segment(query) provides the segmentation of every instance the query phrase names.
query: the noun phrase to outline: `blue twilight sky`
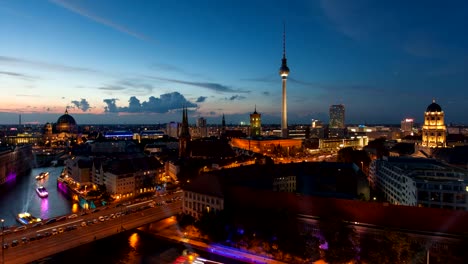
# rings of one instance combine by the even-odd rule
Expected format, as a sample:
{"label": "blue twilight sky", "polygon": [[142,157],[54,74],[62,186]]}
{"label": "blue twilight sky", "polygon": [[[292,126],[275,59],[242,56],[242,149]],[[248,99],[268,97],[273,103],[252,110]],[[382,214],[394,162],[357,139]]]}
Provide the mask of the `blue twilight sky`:
{"label": "blue twilight sky", "polygon": [[249,114],[256,108],[262,115],[263,123],[280,123],[281,109],[281,80],[278,74],[282,55],[283,21],[286,25],[286,51],[290,73],[287,86],[288,124],[310,123],[311,119],[318,119],[328,123],[328,109],[331,104],[345,104],[347,123],[397,123],[408,116],[421,123],[426,106],[434,99],[442,106],[448,122],[468,123],[468,1],[397,1],[353,0],[281,1],[225,0],[201,1],[59,0],[0,0],[0,124],[17,123],[21,113],[23,123],[55,122],[66,108],[79,124],[128,123],[155,124],[181,120],[180,108],[189,107],[189,121],[194,124],[197,117],[205,117],[212,124],[221,122],[221,115],[225,114],[227,123],[237,124],[241,121],[248,123]]}

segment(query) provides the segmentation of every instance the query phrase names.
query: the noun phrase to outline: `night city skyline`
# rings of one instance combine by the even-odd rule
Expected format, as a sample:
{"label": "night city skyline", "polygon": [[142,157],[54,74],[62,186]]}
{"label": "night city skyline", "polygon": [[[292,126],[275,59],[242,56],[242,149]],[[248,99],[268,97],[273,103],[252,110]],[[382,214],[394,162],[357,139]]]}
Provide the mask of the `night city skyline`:
{"label": "night city skyline", "polygon": [[364,1],[288,1],[287,6],[281,1],[180,1],[173,3],[169,1],[84,1],[52,0],[48,1],[0,1],[0,86],[2,93],[0,112],[0,124],[16,124],[20,113],[24,124],[53,122],[67,109],[79,124],[144,124],[180,121],[182,108],[187,107],[191,125],[199,117],[205,117],[210,124],[219,124],[224,113],[228,124],[249,123],[249,115],[256,108],[265,124],[281,124],[281,79],[278,75],[283,51],[283,21],[286,25],[286,50],[290,74],[288,78],[288,124],[310,124],[311,118],[328,122],[329,105],[345,104],[347,124],[398,123],[409,116],[421,124],[427,106],[435,99],[445,113],[446,123],[468,123],[468,97],[466,93],[467,76],[468,38],[464,33],[467,26],[468,3],[464,1],[425,1],[423,6],[419,2],[396,1],[388,2]]}

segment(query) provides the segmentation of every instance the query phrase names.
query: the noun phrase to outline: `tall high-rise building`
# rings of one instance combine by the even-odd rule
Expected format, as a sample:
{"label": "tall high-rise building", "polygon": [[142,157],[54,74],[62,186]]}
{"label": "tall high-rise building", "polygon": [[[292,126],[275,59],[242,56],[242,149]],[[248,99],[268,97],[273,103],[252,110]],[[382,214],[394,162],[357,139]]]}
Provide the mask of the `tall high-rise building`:
{"label": "tall high-rise building", "polygon": [[401,121],[401,132],[402,132],[404,136],[411,135],[412,135],[414,126],[414,119],[410,118],[407,118]]}
{"label": "tall high-rise building", "polygon": [[323,124],[322,122],[318,120],[312,119],[311,124],[310,133],[310,137],[313,138],[320,138],[320,139],[324,138],[324,129]]}
{"label": "tall high-rise building", "polygon": [[432,104],[427,107],[424,118],[424,124],[422,130],[422,146],[427,147],[446,147],[446,127],[444,123],[444,113],[439,105],[433,100]]}
{"label": "tall high-rise building", "polygon": [[251,114],[250,115],[250,136],[252,137],[257,136],[261,136],[261,114],[259,114],[256,110],[256,106],[255,109],[253,113]]}
{"label": "tall high-rise building", "polygon": [[197,126],[198,136],[202,138],[207,137],[208,137],[208,133],[207,122],[205,118],[201,117],[199,117],[196,124]]}
{"label": "tall high-rise building", "polygon": [[282,79],[282,111],[281,130],[281,134],[283,138],[287,138],[288,136],[287,110],[287,103],[286,82],[290,71],[287,65],[287,62],[285,48],[285,27],[284,25],[283,36],[283,55],[282,62],[281,66],[279,70],[279,73]]}
{"label": "tall high-rise building", "polygon": [[340,105],[331,105],[329,111],[329,137],[333,138],[337,138],[344,137],[345,127],[345,108],[343,104],[338,104]]}
{"label": "tall high-rise building", "polygon": [[166,128],[166,133],[169,137],[178,138],[179,136],[179,130],[180,126],[178,122],[170,121],[172,122],[167,123]]}

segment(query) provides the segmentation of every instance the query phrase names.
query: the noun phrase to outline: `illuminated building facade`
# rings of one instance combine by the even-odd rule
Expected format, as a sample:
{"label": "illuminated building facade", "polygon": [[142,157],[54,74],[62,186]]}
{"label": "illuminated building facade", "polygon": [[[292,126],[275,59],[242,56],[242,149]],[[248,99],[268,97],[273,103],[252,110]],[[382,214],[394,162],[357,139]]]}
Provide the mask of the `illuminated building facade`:
{"label": "illuminated building facade", "polygon": [[323,124],[321,121],[313,119],[311,122],[310,137],[311,138],[324,138],[324,129]]}
{"label": "illuminated building facade", "polygon": [[345,108],[343,104],[338,104],[340,105],[331,105],[329,111],[330,120],[329,121],[329,137],[332,138],[340,138],[344,137],[345,127]]}
{"label": "illuminated building facade", "polygon": [[424,117],[424,124],[422,130],[422,147],[429,147],[433,148],[438,147],[446,147],[446,127],[444,121],[444,113],[439,105],[433,100],[432,104],[427,107]]}
{"label": "illuminated building facade", "polygon": [[273,152],[275,148],[279,146],[283,148],[291,148],[301,149],[303,140],[301,139],[293,139],[291,138],[287,139],[272,137],[266,137],[262,138],[255,139],[245,138],[231,138],[231,146],[234,147],[259,153],[264,154],[268,154]]}
{"label": "illuminated building facade", "polygon": [[369,171],[369,182],[372,188],[380,190],[388,201],[394,204],[403,205],[460,210],[468,210],[468,195],[467,191],[468,181],[466,180],[468,176],[466,170],[455,168],[432,159],[403,157],[386,157],[371,161]]}
{"label": "illuminated building facade", "polygon": [[203,138],[208,137],[208,132],[207,121],[205,118],[201,117],[200,116],[197,120],[196,124],[197,126],[195,131],[191,131],[196,133],[191,133],[197,135],[193,137],[196,137]]}
{"label": "illuminated building facade", "polygon": [[261,114],[258,113],[255,108],[254,112],[251,114],[250,115],[250,136],[253,137],[257,136],[261,136]]}
{"label": "illuminated building facade", "polygon": [[71,143],[71,141],[76,141],[81,139],[78,136],[78,128],[77,124],[75,120],[72,116],[68,114],[67,108],[65,112],[62,116],[60,116],[55,124],[47,123],[45,124],[44,129],[43,139],[45,144],[50,145],[67,145]]}
{"label": "illuminated building facade", "polygon": [[401,132],[402,132],[404,136],[411,135],[413,135],[414,123],[414,119],[410,118],[407,118],[401,121]]}

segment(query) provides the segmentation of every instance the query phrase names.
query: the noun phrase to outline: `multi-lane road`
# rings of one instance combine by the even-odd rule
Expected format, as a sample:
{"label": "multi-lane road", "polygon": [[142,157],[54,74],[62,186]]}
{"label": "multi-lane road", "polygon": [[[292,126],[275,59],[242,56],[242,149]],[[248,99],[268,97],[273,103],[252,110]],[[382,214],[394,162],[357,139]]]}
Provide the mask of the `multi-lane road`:
{"label": "multi-lane road", "polygon": [[[52,223],[32,228],[30,227],[25,230],[7,234],[2,237],[3,242],[8,245],[7,248],[2,247],[2,255],[3,263],[26,263],[52,255],[80,245],[92,242],[95,240],[114,235],[125,230],[133,229],[180,213],[182,209],[182,193],[176,193],[174,194],[134,203],[129,205],[123,205],[101,209],[97,212],[81,215]],[[18,245],[12,245],[13,241],[17,241]],[[41,238],[37,239],[39,233]],[[169,201],[168,203],[161,201]]]}

